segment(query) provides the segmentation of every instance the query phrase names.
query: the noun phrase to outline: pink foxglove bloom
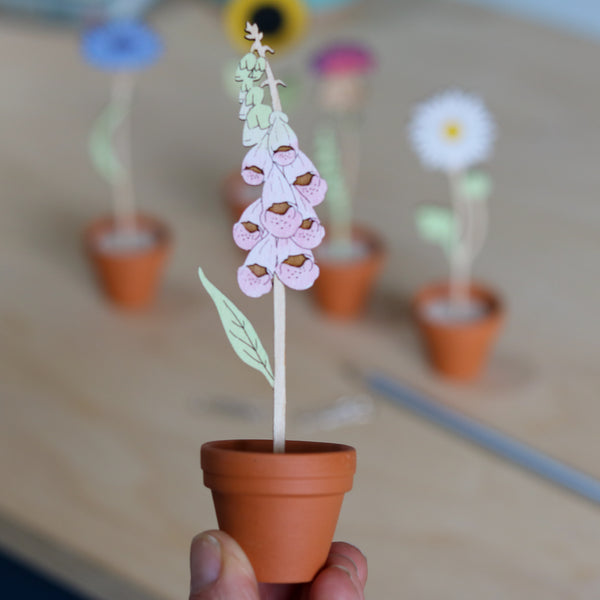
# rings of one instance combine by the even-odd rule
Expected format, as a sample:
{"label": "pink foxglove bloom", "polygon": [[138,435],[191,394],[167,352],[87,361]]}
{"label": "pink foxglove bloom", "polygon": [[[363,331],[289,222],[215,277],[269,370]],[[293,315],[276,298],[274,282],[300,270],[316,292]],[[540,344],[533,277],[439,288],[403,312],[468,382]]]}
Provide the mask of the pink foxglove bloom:
{"label": "pink foxglove bloom", "polygon": [[261,296],[271,291],[272,287],[272,280],[275,269],[276,261],[276,240],[272,236],[268,236],[254,247],[249,253],[244,263],[238,270],[237,278],[240,288],[246,295],[256,298]]}
{"label": "pink foxglove bloom", "polygon": [[259,198],[244,210],[239,221],[233,227],[233,239],[237,246],[244,250],[251,250],[267,234],[261,222],[262,204],[262,200]]}
{"label": "pink foxglove bloom", "polygon": [[327,190],[327,184],[325,180],[321,178],[318,171],[314,165],[303,152],[299,150],[294,161],[283,169],[286,178],[289,183],[294,185],[297,190],[314,206],[319,204],[324,200]]}
{"label": "pink foxglove bloom", "polygon": [[304,249],[299,246],[290,240],[280,240],[277,249],[277,262],[276,273],[279,278],[284,284],[292,289],[299,290],[304,290],[311,287],[319,274],[319,267],[315,264],[313,253],[309,250]]}
{"label": "pink foxglove bloom", "polygon": [[262,206],[263,208],[262,223],[266,230],[277,238],[288,238],[293,236],[303,221],[303,217],[298,207],[298,203],[302,201],[300,196],[287,181],[279,168],[274,167],[271,171],[263,186]]}
{"label": "pink foxglove bloom", "polygon": [[268,144],[274,161],[282,166],[287,166],[293,162],[299,149],[297,136],[288,124],[288,117],[283,113],[275,110],[270,116],[271,127],[270,127]]}
{"label": "pink foxglove bloom", "polygon": [[293,242],[305,249],[312,249],[318,246],[322,241],[325,234],[325,229],[321,224],[319,219],[316,213],[306,200],[300,199],[299,209],[303,219],[295,234],[291,238]]}
{"label": "pink foxglove bloom", "polygon": [[241,173],[242,177],[247,184],[252,185],[258,185],[262,184],[274,164],[270,154],[268,144],[268,136],[265,135],[261,142],[252,147],[243,159]]}

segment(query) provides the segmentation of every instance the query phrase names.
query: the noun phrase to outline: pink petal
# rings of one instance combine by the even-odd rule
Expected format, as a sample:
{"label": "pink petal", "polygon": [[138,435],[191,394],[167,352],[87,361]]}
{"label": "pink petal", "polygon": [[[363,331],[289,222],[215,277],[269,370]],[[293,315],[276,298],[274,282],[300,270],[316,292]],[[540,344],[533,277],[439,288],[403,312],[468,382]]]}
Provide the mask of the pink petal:
{"label": "pink petal", "polygon": [[276,111],[271,114],[270,119],[272,125],[269,134],[268,144],[273,160],[280,165],[285,166],[291,164],[295,159],[299,149],[297,136],[287,123],[288,119],[284,113]]}
{"label": "pink petal", "polygon": [[284,167],[284,173],[288,182],[294,185],[297,190],[314,206],[318,204],[324,200],[327,190],[327,182],[321,178],[318,171],[314,165],[303,152],[298,151],[296,158],[289,166]]}
{"label": "pink petal", "polygon": [[239,267],[237,275],[238,284],[243,293],[250,297],[257,298],[263,296],[272,290],[272,275],[266,273],[261,276],[257,276],[250,266],[242,265],[244,266]]}
{"label": "pink petal", "polygon": [[295,187],[313,206],[320,204],[325,198],[328,187],[327,182],[317,174],[312,176],[307,184],[296,184]]}
{"label": "pink petal", "polygon": [[264,136],[261,142],[250,149],[244,158],[242,164],[241,174],[245,182],[250,185],[260,185],[264,180],[266,175],[271,170],[273,163],[268,146],[268,136]]}
{"label": "pink petal", "polygon": [[272,287],[272,279],[275,268],[276,260],[276,240],[270,236],[267,236],[251,250],[246,259],[243,266],[238,269],[237,277],[239,286],[244,293],[251,297],[259,297],[269,292]]}
{"label": "pink petal", "polygon": [[[297,208],[286,203],[274,205],[268,210],[263,213],[262,222],[266,230],[274,236],[278,238],[290,238],[296,233],[303,221],[303,218]],[[281,213],[278,211],[286,211]]]}
{"label": "pink petal", "polygon": [[319,268],[314,262],[314,257],[311,251],[300,248],[297,244],[290,240],[282,240],[278,248],[276,273],[284,284],[292,289],[299,290],[304,290],[311,287],[319,274]]}
{"label": "pink petal", "polygon": [[322,241],[325,235],[325,228],[321,225],[319,221],[311,218],[305,218],[296,232],[293,237],[293,241],[301,247],[307,249],[312,249],[317,247]]}
{"label": "pink petal", "polygon": [[260,198],[244,210],[239,221],[233,227],[233,239],[237,246],[244,250],[250,250],[255,247],[258,242],[264,237],[265,233],[264,227],[261,224],[262,203]]}
{"label": "pink petal", "polygon": [[300,290],[305,290],[311,287],[319,275],[319,267],[313,261],[306,259],[303,265],[299,267],[283,263],[277,267],[277,274],[282,282],[291,289]]}
{"label": "pink petal", "polygon": [[269,174],[263,189],[262,206],[263,206],[262,223],[266,230],[277,238],[288,238],[294,235],[303,221],[303,217],[298,208],[299,195],[287,181],[279,168],[275,166]]}

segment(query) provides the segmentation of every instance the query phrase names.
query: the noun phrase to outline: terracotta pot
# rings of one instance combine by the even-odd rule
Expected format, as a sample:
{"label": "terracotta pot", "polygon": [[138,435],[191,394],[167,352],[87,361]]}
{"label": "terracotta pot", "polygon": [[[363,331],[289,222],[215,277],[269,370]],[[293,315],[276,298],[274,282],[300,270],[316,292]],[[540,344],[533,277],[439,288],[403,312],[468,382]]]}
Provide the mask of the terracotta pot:
{"label": "terracotta pot", "polygon": [[224,180],[222,186],[222,197],[233,222],[239,221],[243,212],[249,205],[260,197],[262,186],[252,186],[247,184],[243,179],[238,168],[230,173]]}
{"label": "terracotta pot", "polygon": [[475,379],[481,372],[486,363],[490,349],[496,338],[504,318],[504,306],[499,296],[487,287],[474,283],[470,289],[470,297],[482,301],[486,308],[485,314],[480,318],[464,322],[433,320],[426,315],[424,308],[429,303],[437,299],[448,299],[449,287],[447,283],[437,283],[425,287],[416,296],[413,303],[413,312],[424,341],[427,353],[434,369],[444,376],[461,381],[469,381]]}
{"label": "terracotta pot", "polygon": [[113,302],[123,308],[136,310],[144,308],[151,303],[155,296],[164,265],[171,248],[172,240],[169,230],[162,222],[152,217],[140,214],[136,216],[136,228],[151,233],[155,241],[153,245],[144,248],[119,251],[115,250],[107,251],[101,248],[100,241],[102,237],[115,229],[115,220],[111,217],[106,217],[95,220],[84,230],[84,244],[100,283],[106,294]]}
{"label": "terracotta pot", "polygon": [[384,244],[377,234],[365,228],[356,226],[352,234],[356,240],[366,242],[367,252],[365,256],[358,259],[345,261],[341,260],[329,259],[317,250],[315,252],[317,263],[320,269],[320,274],[313,287],[316,302],[325,313],[332,317],[343,319],[353,319],[358,317],[365,311],[369,298],[377,277],[383,266],[386,252]]}
{"label": "terracotta pot", "polygon": [[211,489],[220,529],[230,534],[241,546],[249,557],[259,581],[266,583],[297,583],[311,581],[325,563],[334,534],[344,494],[351,489],[356,465],[356,453],[352,447],[339,444],[295,441],[286,441],[286,453],[273,454],[271,440],[228,440],[205,443],[201,450],[201,465],[204,472],[204,484]]}

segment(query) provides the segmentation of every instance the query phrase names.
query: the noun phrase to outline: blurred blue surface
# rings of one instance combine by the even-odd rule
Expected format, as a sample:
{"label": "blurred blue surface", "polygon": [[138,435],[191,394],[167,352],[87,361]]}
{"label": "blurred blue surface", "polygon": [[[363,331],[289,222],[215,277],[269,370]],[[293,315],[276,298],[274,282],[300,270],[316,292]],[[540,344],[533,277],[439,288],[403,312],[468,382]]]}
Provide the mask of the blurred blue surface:
{"label": "blurred blue surface", "polygon": [[1,597],[6,599],[37,600],[90,600],[83,596],[42,574],[15,558],[5,553],[0,550],[0,583],[2,591]]}
{"label": "blurred blue surface", "polygon": [[484,6],[505,12],[537,22],[553,26],[580,35],[591,38],[600,39],[600,0],[460,0],[465,3]]}
{"label": "blurred blue surface", "polygon": [[0,8],[13,13],[23,13],[42,18],[65,21],[80,21],[89,19],[127,17],[138,17],[158,0],[0,0]]}

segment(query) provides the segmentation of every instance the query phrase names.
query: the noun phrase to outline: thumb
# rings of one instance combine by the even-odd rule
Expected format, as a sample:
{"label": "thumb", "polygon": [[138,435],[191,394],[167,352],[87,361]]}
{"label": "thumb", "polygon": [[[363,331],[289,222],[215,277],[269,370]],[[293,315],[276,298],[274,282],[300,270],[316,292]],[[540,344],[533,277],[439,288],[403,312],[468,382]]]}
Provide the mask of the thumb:
{"label": "thumb", "polygon": [[260,600],[256,579],[251,565],[239,545],[228,535],[221,531],[214,530],[202,533],[196,536],[192,542],[190,556],[191,581],[190,586],[190,600],[228,600],[234,598],[238,600]]}

